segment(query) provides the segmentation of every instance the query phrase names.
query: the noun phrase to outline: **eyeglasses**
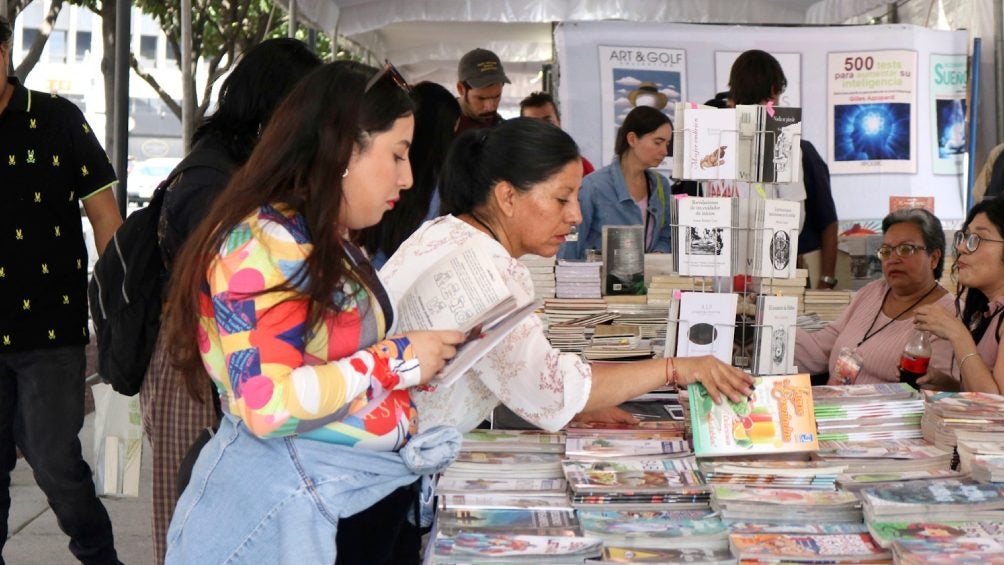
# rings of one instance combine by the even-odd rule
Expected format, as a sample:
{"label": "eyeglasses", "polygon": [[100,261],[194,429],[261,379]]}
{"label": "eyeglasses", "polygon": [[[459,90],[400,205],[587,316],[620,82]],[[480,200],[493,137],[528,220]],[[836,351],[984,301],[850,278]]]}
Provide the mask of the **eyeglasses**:
{"label": "eyeglasses", "polygon": [[406,93],[411,94],[411,88],[398,70],[389,60],[385,60],[385,64],[367,83],[364,89],[364,94],[370,91],[372,87],[385,77],[389,77],[394,83],[397,86]]}
{"label": "eyeglasses", "polygon": [[971,253],[976,251],[982,241],[1004,243],[1004,240],[986,238],[974,233],[966,233],[962,231],[958,231],[955,235],[954,240],[954,247],[958,250],[960,247]]}
{"label": "eyeglasses", "polygon": [[924,251],[929,249],[926,247],[907,243],[903,243],[896,246],[883,245],[877,249],[876,254],[879,259],[884,260],[888,259],[895,250],[896,255],[903,258],[912,256],[917,250]]}

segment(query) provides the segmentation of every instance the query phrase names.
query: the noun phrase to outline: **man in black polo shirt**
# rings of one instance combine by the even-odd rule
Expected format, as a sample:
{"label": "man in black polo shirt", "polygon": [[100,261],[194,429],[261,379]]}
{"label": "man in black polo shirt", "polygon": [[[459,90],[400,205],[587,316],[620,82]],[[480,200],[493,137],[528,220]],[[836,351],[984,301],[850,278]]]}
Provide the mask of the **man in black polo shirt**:
{"label": "man in black polo shirt", "polygon": [[95,241],[99,254],[122,222],[111,187],[117,182],[109,160],[83,116],[73,104],[57,96],[27,90],[13,77],[7,77],[11,54],[11,27],[0,15],[0,484],[0,550],[8,535],[10,473],[16,463],[16,446],[21,449],[63,530],[70,538],[69,550],[83,563],[118,564],[109,516],[96,495],[90,469],[83,459],[78,437],[84,418],[85,346],[89,341],[86,308],[87,256],[80,216],[80,201],[94,229]]}

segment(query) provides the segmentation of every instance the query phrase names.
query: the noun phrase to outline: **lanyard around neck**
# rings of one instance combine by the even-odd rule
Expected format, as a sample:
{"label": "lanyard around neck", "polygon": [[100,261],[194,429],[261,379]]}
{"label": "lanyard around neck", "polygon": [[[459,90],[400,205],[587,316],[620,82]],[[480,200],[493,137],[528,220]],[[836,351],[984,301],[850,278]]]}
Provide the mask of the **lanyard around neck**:
{"label": "lanyard around neck", "polygon": [[871,323],[865,333],[863,337],[859,342],[856,347],[860,347],[863,343],[896,321],[906,313],[914,308],[918,305],[934,291],[938,286],[937,281],[926,293],[901,312],[873,332],[871,331],[875,324],[879,315],[883,310],[887,299],[892,288],[887,288],[886,293],[884,294],[882,302]]}

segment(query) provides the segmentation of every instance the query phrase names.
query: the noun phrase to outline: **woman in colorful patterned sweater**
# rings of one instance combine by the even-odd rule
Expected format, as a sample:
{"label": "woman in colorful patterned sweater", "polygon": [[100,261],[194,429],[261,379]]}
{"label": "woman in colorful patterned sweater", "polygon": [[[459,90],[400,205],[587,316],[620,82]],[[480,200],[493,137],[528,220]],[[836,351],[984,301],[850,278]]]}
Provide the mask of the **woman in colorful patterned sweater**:
{"label": "woman in colorful patterned sweater", "polygon": [[[417,416],[407,388],[428,381],[454,353],[463,336],[458,332],[417,332],[385,338],[393,314],[386,294],[364,255],[348,241],[352,233],[377,222],[412,182],[408,153],[414,123],[412,103],[397,72],[388,64],[381,72],[357,63],[339,62],[322,66],[303,80],[276,111],[245,167],[236,174],[178,258],[168,301],[168,330],[175,361],[186,369],[189,388],[196,391],[207,372],[216,384],[225,416],[219,431],[201,452],[190,481],[177,506],[168,535],[167,563],[335,563],[338,521],[375,505],[449,463],[459,447],[459,432],[447,427],[416,435]],[[385,522],[386,548],[395,546],[394,534],[412,506],[394,498],[393,519]],[[374,547],[372,564],[393,560]]]}

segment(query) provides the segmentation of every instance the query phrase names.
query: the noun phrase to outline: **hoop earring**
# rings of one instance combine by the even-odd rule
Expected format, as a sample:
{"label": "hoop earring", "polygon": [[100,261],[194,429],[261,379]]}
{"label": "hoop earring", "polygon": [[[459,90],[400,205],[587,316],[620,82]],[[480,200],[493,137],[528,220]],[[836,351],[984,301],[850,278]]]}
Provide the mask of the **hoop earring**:
{"label": "hoop earring", "polygon": [[346,178],[349,172],[349,171],[347,168],[343,171],[342,178]]}

